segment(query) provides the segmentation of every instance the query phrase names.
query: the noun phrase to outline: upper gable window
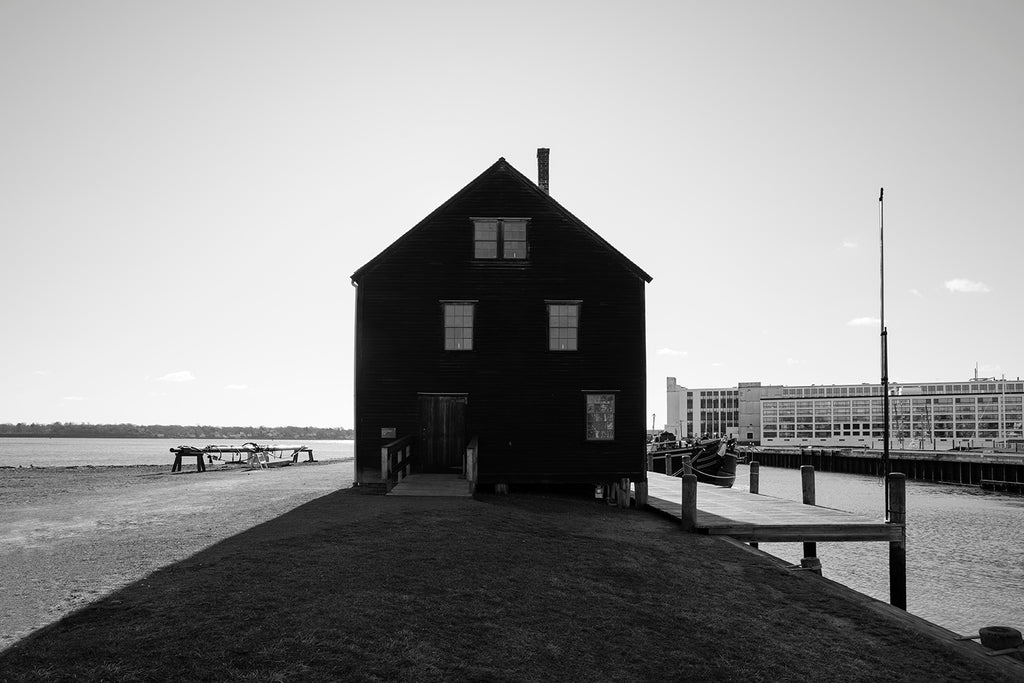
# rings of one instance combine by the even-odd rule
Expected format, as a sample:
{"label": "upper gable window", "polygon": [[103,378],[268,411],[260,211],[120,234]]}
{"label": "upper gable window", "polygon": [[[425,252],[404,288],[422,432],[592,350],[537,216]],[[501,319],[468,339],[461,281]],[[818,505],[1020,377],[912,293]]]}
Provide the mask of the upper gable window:
{"label": "upper gable window", "polygon": [[526,260],[528,252],[527,229],[528,219],[516,218],[478,218],[473,220],[474,226],[474,258],[490,260]]}

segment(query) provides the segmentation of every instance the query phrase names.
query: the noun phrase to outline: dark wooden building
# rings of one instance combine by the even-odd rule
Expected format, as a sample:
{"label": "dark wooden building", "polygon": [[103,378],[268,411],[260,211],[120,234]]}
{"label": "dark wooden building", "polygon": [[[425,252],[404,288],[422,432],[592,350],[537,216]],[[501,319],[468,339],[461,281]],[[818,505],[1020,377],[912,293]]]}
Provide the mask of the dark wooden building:
{"label": "dark wooden building", "polygon": [[478,483],[510,484],[525,482],[645,482],[645,285],[652,278],[548,195],[547,149],[538,150],[539,186],[501,159],[351,276],[356,289],[355,389],[356,483],[381,482],[382,446],[410,435],[414,472],[454,472],[463,468],[465,447],[473,442]]}

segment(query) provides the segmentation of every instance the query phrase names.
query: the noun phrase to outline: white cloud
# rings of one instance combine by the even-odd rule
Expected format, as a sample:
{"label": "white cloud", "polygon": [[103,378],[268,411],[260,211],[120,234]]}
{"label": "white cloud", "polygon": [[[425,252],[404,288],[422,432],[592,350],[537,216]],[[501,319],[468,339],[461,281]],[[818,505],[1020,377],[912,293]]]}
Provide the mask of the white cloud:
{"label": "white cloud", "polygon": [[861,327],[874,326],[880,325],[880,319],[875,317],[860,317],[849,320],[846,324],[849,326]]}
{"label": "white cloud", "polygon": [[710,365],[713,367],[721,367],[725,366],[725,363],[721,362],[714,362]]}
{"label": "white cloud", "polygon": [[248,389],[248,385],[242,384],[230,384],[224,387],[227,390],[231,390],[240,391]]}
{"label": "white cloud", "polygon": [[908,291],[913,295],[920,298],[924,298],[924,296],[918,289],[914,288],[913,288]]}
{"label": "white cloud", "polygon": [[194,381],[196,378],[192,372],[185,370],[186,371],[181,371],[170,373],[159,378],[158,381],[171,382],[179,383],[184,382]]}
{"label": "white cloud", "polygon": [[68,401],[84,401],[85,399],[84,397],[80,396],[66,396],[61,398],[63,399],[61,400]]}
{"label": "white cloud", "polygon": [[859,245],[855,242],[847,240],[843,240],[842,245],[843,249],[856,249]]}
{"label": "white cloud", "polygon": [[965,278],[955,278],[944,283],[945,287],[951,292],[972,293],[986,293],[992,290],[984,283],[970,280]]}
{"label": "white cloud", "polygon": [[677,350],[666,347],[658,350],[656,353],[661,356],[670,356],[675,357],[684,356],[688,354],[688,352],[684,350]]}
{"label": "white cloud", "polygon": [[793,358],[787,357],[786,360],[786,364],[791,366],[796,365],[797,365],[801,362],[798,360]]}
{"label": "white cloud", "polygon": [[49,376],[50,372],[46,370],[37,370],[33,371],[34,376],[35,375],[44,377]]}

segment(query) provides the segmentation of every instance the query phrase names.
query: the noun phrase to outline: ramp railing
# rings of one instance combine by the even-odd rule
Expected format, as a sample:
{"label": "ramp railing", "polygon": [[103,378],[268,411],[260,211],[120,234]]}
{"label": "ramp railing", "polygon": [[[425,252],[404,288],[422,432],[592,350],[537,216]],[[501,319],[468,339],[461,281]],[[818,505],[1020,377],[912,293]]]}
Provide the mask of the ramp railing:
{"label": "ramp railing", "polygon": [[388,492],[399,482],[405,478],[410,472],[413,455],[412,445],[413,441],[412,434],[383,445],[381,449],[381,478],[384,482]]}
{"label": "ramp railing", "polygon": [[469,487],[469,491],[471,495],[475,494],[476,486],[478,475],[478,453],[479,449],[478,442],[478,437],[474,436],[469,442],[464,455],[463,468],[463,472]]}

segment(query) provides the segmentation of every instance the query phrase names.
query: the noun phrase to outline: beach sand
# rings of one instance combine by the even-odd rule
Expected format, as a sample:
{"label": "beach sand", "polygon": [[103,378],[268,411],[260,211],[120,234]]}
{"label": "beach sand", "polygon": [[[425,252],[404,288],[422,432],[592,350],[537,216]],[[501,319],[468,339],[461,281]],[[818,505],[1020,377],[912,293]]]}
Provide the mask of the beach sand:
{"label": "beach sand", "polygon": [[0,468],[0,649],[6,648],[21,637],[166,565],[188,557],[217,542],[272,519],[304,503],[352,484],[352,461],[301,463],[285,467],[254,471],[240,466],[215,465],[201,474],[189,460],[181,473],[170,473],[170,463],[165,466],[19,468]]}

